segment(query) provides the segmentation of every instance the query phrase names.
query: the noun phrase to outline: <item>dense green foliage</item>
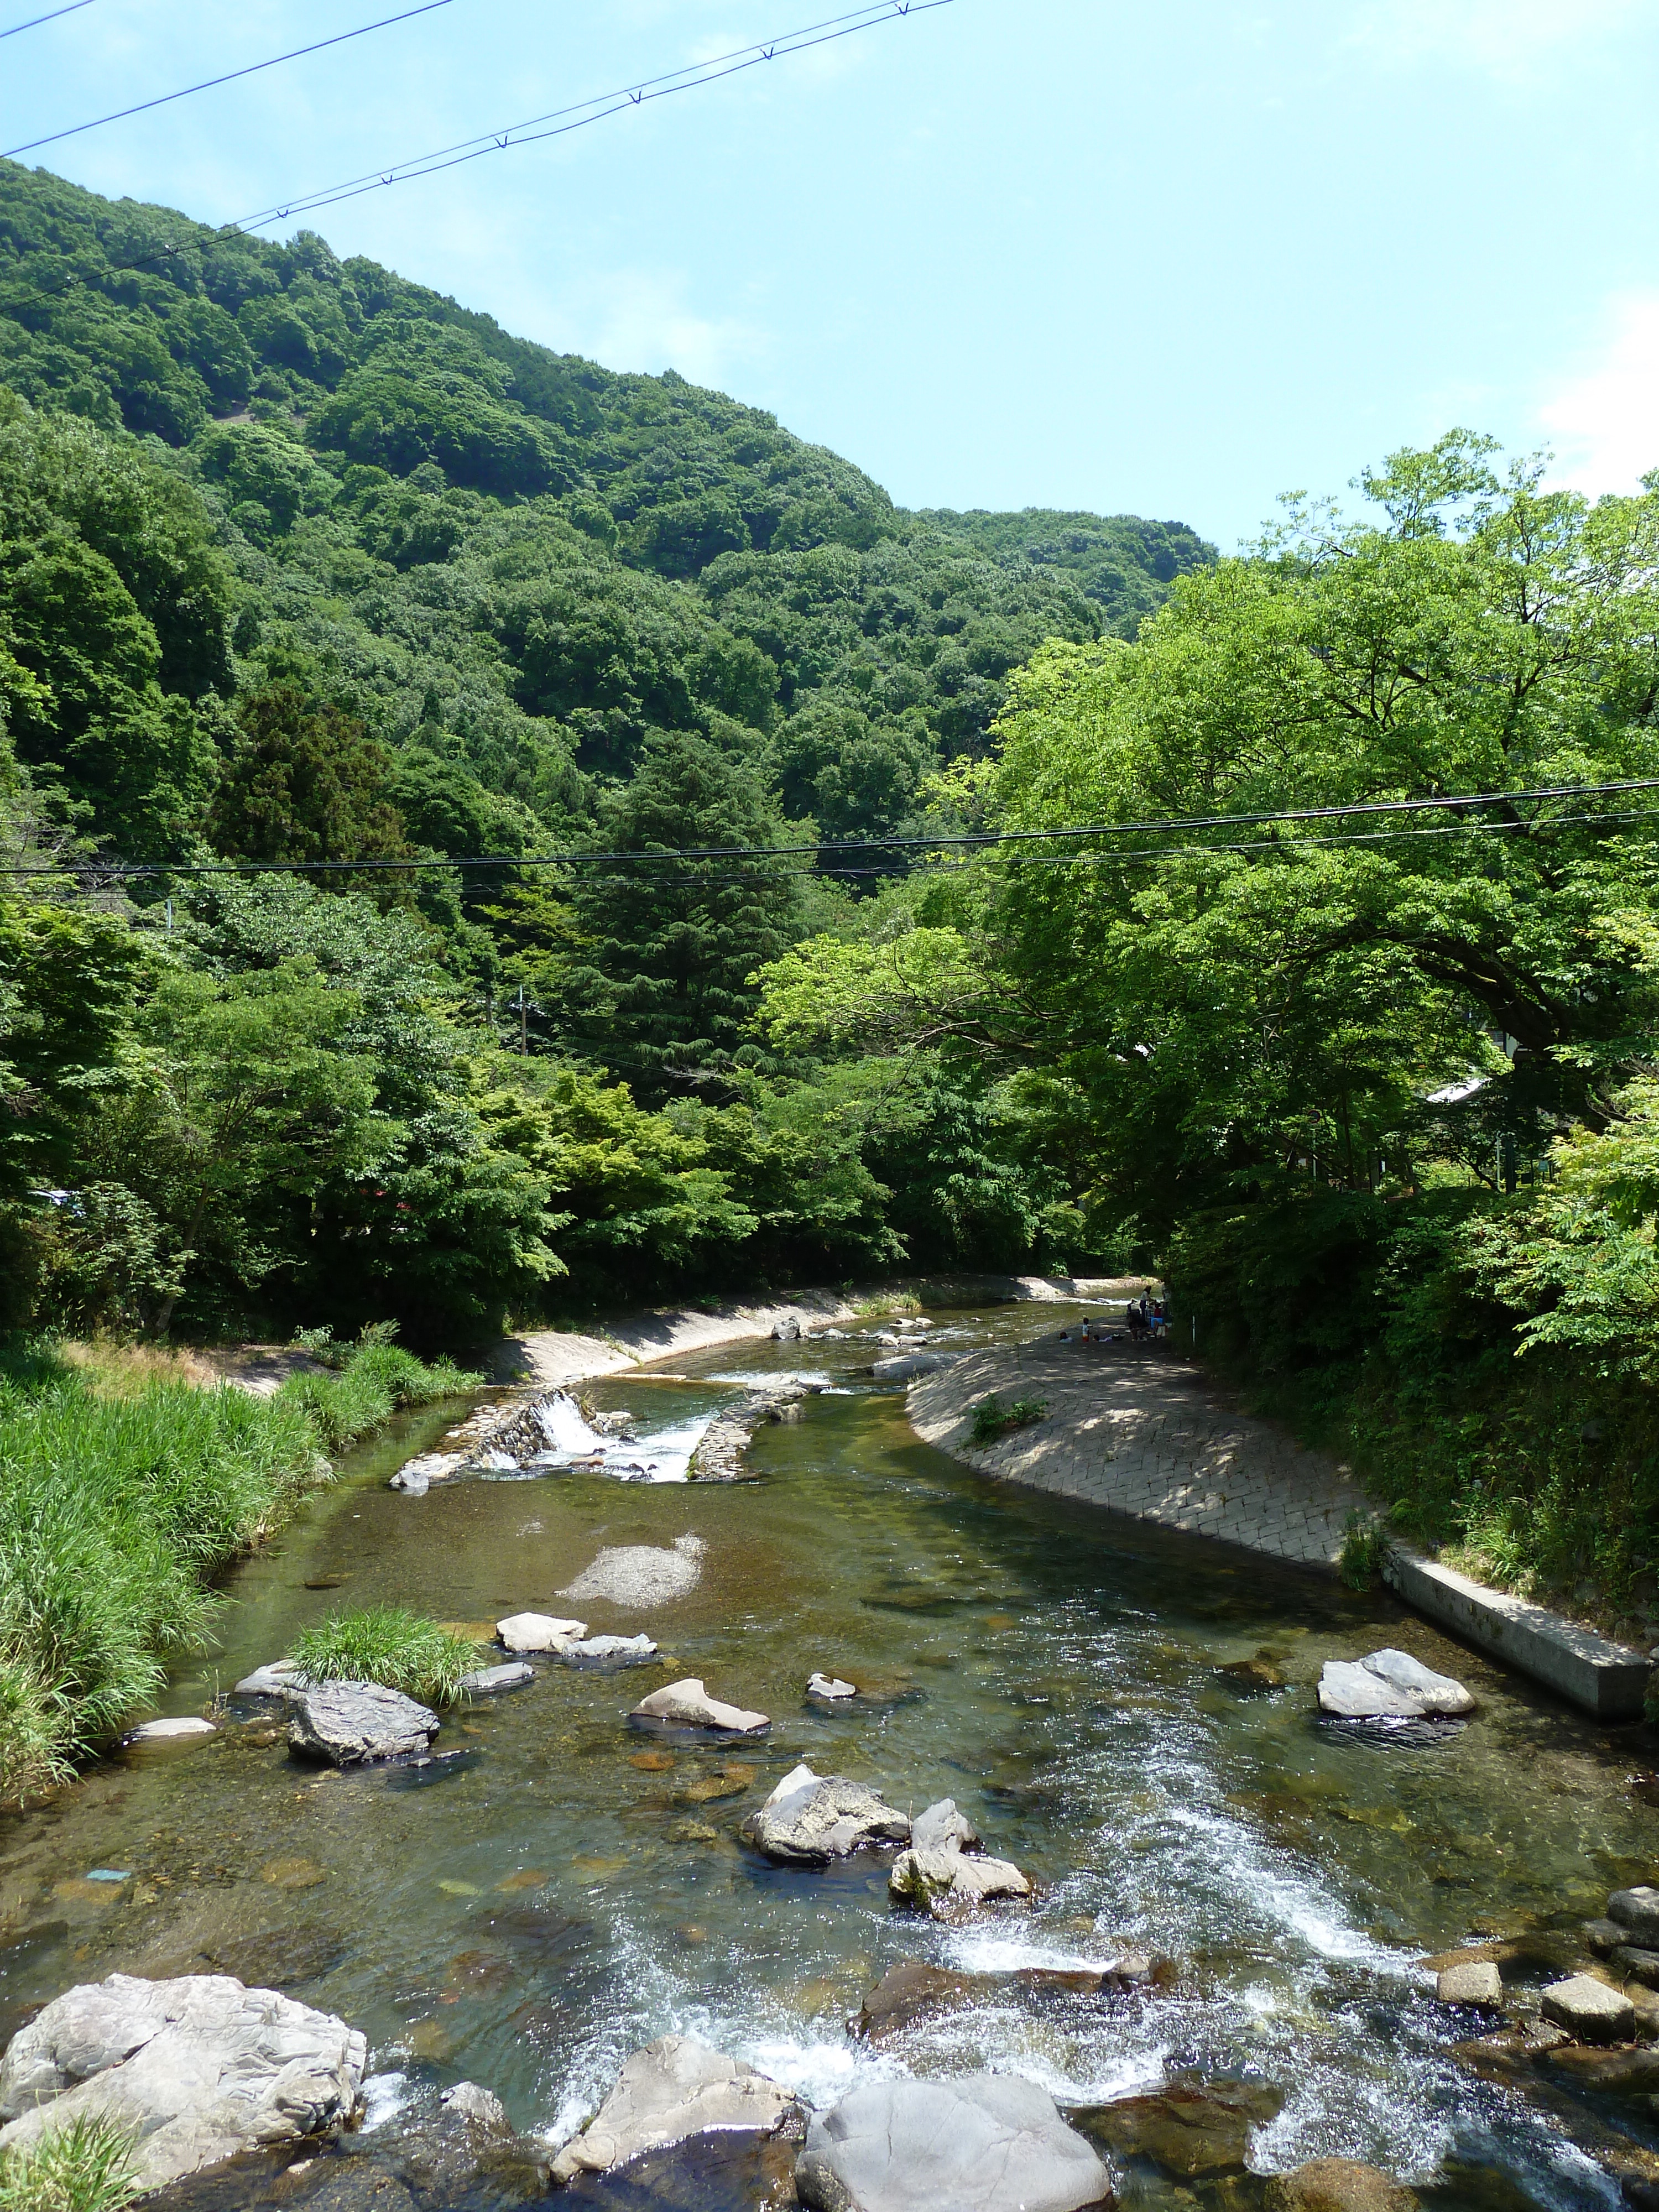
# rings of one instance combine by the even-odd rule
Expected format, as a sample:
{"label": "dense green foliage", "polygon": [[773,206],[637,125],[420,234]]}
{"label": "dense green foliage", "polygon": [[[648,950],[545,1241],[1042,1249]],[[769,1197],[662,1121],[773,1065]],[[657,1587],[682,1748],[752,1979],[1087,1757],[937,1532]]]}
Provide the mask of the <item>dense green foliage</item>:
{"label": "dense green foliage", "polygon": [[10,1799],[64,1779],[82,1752],[115,1731],[161,1684],[167,1650],[202,1647],[219,1605],[207,1585],[225,1563],[270,1534],[328,1471],[319,1442],[337,1449],[386,1418],[393,1407],[441,1398],[477,1380],[447,1367],[429,1369],[384,1345],[358,1352],[339,1375],[291,1381],[264,1401],[228,1386],[206,1391],[179,1380],[91,1376],[45,1350],[14,1353],[0,1371],[0,1797]]}
{"label": "dense green foliage", "polygon": [[0,2212],[124,2212],[137,2197],[135,2142],[131,2131],[106,2117],[76,2113],[28,2145],[11,2148],[0,2155]]}

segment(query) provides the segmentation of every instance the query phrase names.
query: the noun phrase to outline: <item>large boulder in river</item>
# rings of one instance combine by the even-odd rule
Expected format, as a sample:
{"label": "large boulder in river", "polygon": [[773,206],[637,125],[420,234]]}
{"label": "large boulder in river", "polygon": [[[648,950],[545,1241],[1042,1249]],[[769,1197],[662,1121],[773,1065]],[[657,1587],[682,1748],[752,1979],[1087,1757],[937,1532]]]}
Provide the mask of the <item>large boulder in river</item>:
{"label": "large boulder in river", "polygon": [[1114,2195],[1107,2169],[1090,2144],[1062,2120],[1051,2098],[1037,2086],[1013,2076],[981,2074],[949,2081],[905,2079],[865,2081],[828,2112],[813,2116],[796,2170],[796,2190],[809,2212],[1075,2212],[1110,2204]]}
{"label": "large boulder in river", "polygon": [[1405,1652],[1384,1648],[1352,1662],[1327,1662],[1323,1668],[1318,1691],[1320,1710],[1330,1716],[1355,1719],[1461,1716],[1474,1711],[1475,1701],[1465,1686],[1453,1678],[1435,1673]]}
{"label": "large boulder in river", "polygon": [[874,1844],[906,1842],[911,1832],[911,1821],[864,1785],[839,1777],[820,1778],[804,1761],[784,1778],[761,1807],[743,1823],[742,1836],[770,1859],[787,1864],[822,1865]]}
{"label": "large boulder in river", "polygon": [[1375,2166],[1335,2158],[1316,2160],[1268,2181],[1266,2192],[1267,2212],[1413,2212],[1419,2201],[1414,2192]]}
{"label": "large boulder in river", "polygon": [[295,1698],[289,1736],[290,1749],[297,1754],[343,1766],[424,1753],[441,1725],[438,1714],[400,1692],[372,1682],[331,1681],[310,1686]]}
{"label": "large boulder in river", "polygon": [[708,1695],[701,1678],[686,1678],[649,1694],[630,1711],[630,1719],[734,1734],[759,1734],[770,1728],[769,1717],[763,1713],[732,1705]]}
{"label": "large boulder in river", "polygon": [[567,1646],[587,1635],[587,1623],[580,1620],[526,1612],[504,1618],[496,1623],[496,1636],[506,1650],[518,1656],[529,1652],[562,1652]]}
{"label": "large boulder in river", "polygon": [[966,1917],[985,1903],[1000,1899],[1028,1899],[1031,1894],[1030,1881],[1011,1863],[981,1855],[981,1837],[950,1798],[929,1806],[914,1824],[910,1848],[899,1856],[890,1874],[890,1893],[895,1902],[926,1909],[940,1920]]}
{"label": "large boulder in river", "polygon": [[553,2162],[554,2180],[566,2183],[582,2172],[603,2172],[651,2151],[709,2130],[739,2130],[769,2134],[782,2129],[799,2112],[794,2094],[748,2066],[690,2038],[668,2034],[632,2055],[586,2131],[568,2144]]}
{"label": "large boulder in river", "polygon": [[100,1984],[78,1985],[58,1998],[10,2041],[0,2072],[0,2154],[35,2142],[79,2117],[101,2117],[135,2131],[137,2185],[146,2193],[252,2149],[295,2142],[330,2131],[349,2118],[356,2105],[365,2063],[365,2038],[340,2021],[267,1989],[251,1988],[228,1976],[202,1975],[155,1982],[116,1973]]}

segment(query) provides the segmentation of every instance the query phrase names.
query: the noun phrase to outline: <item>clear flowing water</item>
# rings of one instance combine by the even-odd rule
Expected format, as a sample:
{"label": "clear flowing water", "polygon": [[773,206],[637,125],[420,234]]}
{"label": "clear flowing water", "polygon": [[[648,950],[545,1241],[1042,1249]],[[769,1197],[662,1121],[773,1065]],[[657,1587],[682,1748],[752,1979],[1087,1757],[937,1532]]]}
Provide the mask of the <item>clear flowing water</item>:
{"label": "clear flowing water", "polygon": [[[385,1486],[399,1462],[437,1441],[455,1408],[408,1420],[347,1463],[341,1481],[231,1583],[220,1651],[178,1668],[166,1710],[186,1712],[285,1649],[296,1626],[344,1603],[396,1602],[478,1627],[522,1609],[581,1613],[595,1632],[649,1631],[667,1667],[603,1677],[545,1664],[527,1690],[447,1717],[437,1745],[468,1756],[433,1768],[332,1775],[292,1764],[270,1709],[237,1705],[210,1746],[161,1761],[112,1760],[48,1808],[0,1828],[0,2028],[76,1979],[217,1968],[283,1988],[365,2028],[380,2071],[484,2081],[524,2127],[562,2136],[592,2109],[630,2049],[670,2028],[695,2032],[825,2102],[866,2069],[1018,2069],[1070,2105],[1096,2104],[1182,2072],[1265,2078],[1287,2100],[1250,2148],[1261,2172],[1327,2154],[1373,2160],[1412,2179],[1451,2171],[1455,2201],[1590,2208],[1617,2195],[1586,2149],[1613,2112],[1557,2114],[1476,2079],[1451,2053],[1469,2026],[1437,2006],[1417,1957],[1480,1931],[1577,1927],[1616,1885],[1655,1873],[1659,1816],[1626,1785],[1641,1738],[1600,1730],[1377,1598],[976,1477],[914,1438],[900,1394],[859,1377],[869,1345],[728,1346],[679,1365],[684,1382],[629,1376],[591,1388],[600,1407],[631,1406],[647,1433],[678,1430],[738,1396],[744,1377],[805,1367],[838,1387],[757,1437],[740,1486],[619,1485],[588,1473],[442,1484],[416,1499]],[[738,1841],[743,1815],[798,1760],[867,1782],[912,1812],[947,1794],[1042,1886],[1036,1907],[952,1931],[891,1911],[878,1858],[815,1873],[771,1868]],[[1015,1985],[872,2050],[847,2031],[863,1990],[906,1957],[975,1971],[1097,1965],[1126,1945],[1156,1947],[1182,1965],[1173,1990],[1034,2004]],[[1469,1682],[1481,1711],[1463,1732],[1431,1748],[1382,1750],[1322,1729],[1312,1714],[1321,1664],[1392,1641]],[[647,1688],[685,1674],[774,1719],[765,1739],[718,1746],[641,1735],[623,1716]],[[674,1544],[699,1539],[696,1587],[648,1611],[559,1595],[607,1547]],[[946,1321],[957,1342],[1035,1334],[1060,1317],[1028,1310]],[[1283,1690],[1246,1697],[1220,1668],[1267,1652],[1289,1678]],[[853,1709],[810,1705],[803,1688],[816,1668],[878,1693]],[[1659,2146],[1645,2111],[1623,2107],[1617,2127]]]}

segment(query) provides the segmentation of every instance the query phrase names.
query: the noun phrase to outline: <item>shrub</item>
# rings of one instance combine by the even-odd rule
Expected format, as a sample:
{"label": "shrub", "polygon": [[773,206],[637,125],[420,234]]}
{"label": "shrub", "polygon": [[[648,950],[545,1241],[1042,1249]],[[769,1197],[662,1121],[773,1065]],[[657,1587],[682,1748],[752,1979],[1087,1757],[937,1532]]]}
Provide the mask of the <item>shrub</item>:
{"label": "shrub", "polygon": [[1355,1512],[1349,1515],[1339,1560],[1339,1577],[1346,1587],[1357,1592],[1371,1589],[1380,1574],[1382,1560],[1388,1547],[1388,1534],[1382,1522]]}
{"label": "shrub", "polygon": [[291,1659],[308,1681],[349,1680],[376,1682],[433,1705],[452,1704],[459,1693],[460,1679],[477,1664],[481,1647],[436,1623],[398,1607],[383,1607],[340,1613],[301,1631],[293,1642]]}
{"label": "shrub", "polygon": [[387,1421],[397,1410],[465,1393],[481,1383],[483,1377],[444,1361],[428,1364],[380,1336],[366,1336],[349,1352],[337,1372],[304,1371],[290,1376],[276,1395],[278,1401],[301,1409],[326,1451],[338,1451]]}
{"label": "shrub", "polygon": [[135,2136],[104,2118],[78,2115],[30,2144],[0,2154],[0,2212],[124,2212],[138,2194],[134,2176]]}
{"label": "shrub", "polygon": [[1005,1435],[1041,1421],[1047,1415],[1047,1403],[1030,1399],[1018,1399],[1005,1409],[997,1394],[993,1394],[975,1406],[969,1438],[975,1445],[988,1445],[999,1440]]}

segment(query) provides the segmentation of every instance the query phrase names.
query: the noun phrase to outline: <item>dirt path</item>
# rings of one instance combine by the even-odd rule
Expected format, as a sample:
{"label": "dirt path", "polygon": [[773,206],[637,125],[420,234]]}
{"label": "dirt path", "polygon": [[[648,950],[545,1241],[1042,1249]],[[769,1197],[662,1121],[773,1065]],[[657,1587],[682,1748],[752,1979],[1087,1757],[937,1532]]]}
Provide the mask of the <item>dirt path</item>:
{"label": "dirt path", "polygon": [[[1338,1559],[1349,1516],[1375,1510],[1347,1470],[1324,1455],[1304,1449],[1269,1423],[1240,1413],[1196,1368],[1160,1346],[1057,1341],[1051,1333],[1024,1346],[974,1353],[909,1387],[909,1418],[919,1436],[984,1473],[1304,1565],[1332,1565]],[[985,1449],[967,1443],[972,1407],[993,1391],[1006,1404],[1021,1397],[1046,1402],[1046,1419]]]}

